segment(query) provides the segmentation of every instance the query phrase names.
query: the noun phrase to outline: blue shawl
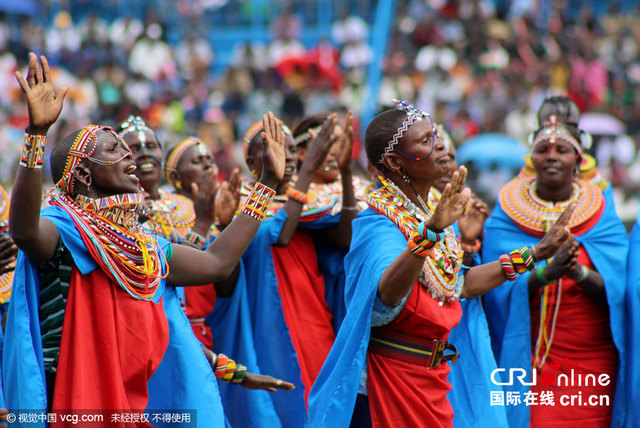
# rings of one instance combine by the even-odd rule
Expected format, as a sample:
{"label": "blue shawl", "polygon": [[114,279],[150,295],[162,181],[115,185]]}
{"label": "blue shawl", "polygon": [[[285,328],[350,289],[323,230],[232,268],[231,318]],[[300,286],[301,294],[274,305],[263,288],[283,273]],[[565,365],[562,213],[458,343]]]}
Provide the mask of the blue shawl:
{"label": "blue shawl", "polygon": [[[625,277],[620,274],[626,270],[627,245],[626,230],[617,215],[610,192],[604,192],[605,207],[600,219],[588,232],[574,237],[584,248],[604,280],[610,312],[610,325],[614,341],[619,353],[620,362],[618,373],[612,421],[612,426],[620,426],[625,418],[625,370],[627,359],[625,340],[625,330],[628,324],[625,309]],[[530,380],[531,367],[531,354],[530,319],[528,289],[529,273],[518,275],[517,281],[507,282],[485,295],[485,310],[489,324],[493,348],[499,367],[504,369],[517,368],[525,369]],[[485,225],[485,235],[483,251],[483,261],[496,261],[501,254],[507,253],[513,249],[536,244],[540,239],[525,232],[512,221],[498,203]],[[507,414],[510,426],[526,428],[529,424],[529,408],[523,404],[516,406],[507,406]],[[521,398],[530,388],[515,381],[515,385],[503,388],[510,391],[519,391]]]}

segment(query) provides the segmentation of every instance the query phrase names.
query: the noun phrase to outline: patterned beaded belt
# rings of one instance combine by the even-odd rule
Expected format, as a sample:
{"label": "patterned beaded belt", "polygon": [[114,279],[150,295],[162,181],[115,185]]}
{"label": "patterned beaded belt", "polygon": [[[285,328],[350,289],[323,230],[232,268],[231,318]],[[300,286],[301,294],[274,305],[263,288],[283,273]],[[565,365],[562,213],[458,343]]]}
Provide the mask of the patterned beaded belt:
{"label": "patterned beaded belt", "polygon": [[[458,361],[459,355],[455,346],[447,342],[431,339],[427,339],[395,332],[387,329],[372,328],[368,351],[380,355],[394,359],[414,364],[425,366],[428,368],[434,368],[445,362],[450,361],[454,364]],[[446,349],[454,353],[445,354]]]}

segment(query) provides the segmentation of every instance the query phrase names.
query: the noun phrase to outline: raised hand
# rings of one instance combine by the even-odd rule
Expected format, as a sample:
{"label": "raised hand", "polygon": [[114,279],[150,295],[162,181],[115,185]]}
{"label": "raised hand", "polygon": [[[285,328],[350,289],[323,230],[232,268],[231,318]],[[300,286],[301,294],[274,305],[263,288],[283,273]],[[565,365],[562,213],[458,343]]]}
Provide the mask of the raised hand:
{"label": "raised hand", "polygon": [[338,165],[341,170],[346,169],[350,169],[351,165],[353,146],[354,139],[353,132],[353,114],[351,110],[349,110],[346,117],[344,126],[343,131],[343,135],[340,142],[340,147],[338,153]]}
{"label": "raised hand", "polygon": [[239,168],[234,168],[228,181],[224,181],[219,187],[218,195],[217,195],[215,203],[215,211],[221,228],[225,227],[232,221],[239,204],[241,193],[241,182],[239,178]]}
{"label": "raised hand", "polygon": [[571,233],[568,227],[571,216],[575,208],[575,204],[571,203],[563,212],[555,223],[535,247],[535,252],[539,260],[551,258],[560,248],[564,243],[572,237]]}
{"label": "raised hand", "polygon": [[281,128],[281,122],[274,116],[272,112],[267,112],[269,113],[263,116],[263,130],[260,135],[263,141],[263,168],[260,181],[274,190],[282,180],[284,176],[285,166],[285,135]]}
{"label": "raised hand", "polygon": [[317,134],[312,133],[312,139],[307,148],[305,159],[301,168],[312,173],[316,171],[324,162],[332,146],[336,143],[337,139],[333,134],[337,121],[337,114],[330,114]]}
{"label": "raised hand", "polygon": [[64,86],[56,93],[54,88],[50,70],[46,57],[40,56],[41,66],[35,53],[30,53],[29,57],[28,76],[26,81],[19,71],[15,71],[15,75],[21,88],[27,99],[29,118],[28,132],[34,134],[46,134],[50,126],[57,120],[62,108],[64,98],[69,90],[69,86]]}
{"label": "raised hand", "polygon": [[241,384],[244,388],[256,390],[266,390],[272,392],[276,392],[277,389],[286,390],[292,390],[296,387],[291,383],[265,375],[257,374],[246,372],[245,376]]}
{"label": "raised hand", "polygon": [[577,261],[579,245],[573,238],[571,238],[564,242],[550,263],[545,267],[544,274],[545,277],[550,280],[556,280],[565,275],[569,274],[572,270],[576,270],[579,265]]}
{"label": "raised hand", "polygon": [[468,243],[472,243],[479,237],[483,230],[484,223],[489,215],[489,211],[487,205],[474,194],[472,192],[471,197],[464,214],[458,220],[458,224],[462,241]]}
{"label": "raised hand", "polygon": [[464,213],[466,207],[471,197],[471,193],[470,189],[464,187],[466,180],[467,170],[464,166],[460,166],[458,171],[454,172],[450,181],[446,186],[439,201],[436,206],[435,211],[429,222],[428,227],[438,230],[441,230],[449,226],[459,219]]}
{"label": "raised hand", "polygon": [[210,225],[215,221],[216,194],[218,189],[217,180],[217,174],[212,174],[209,179],[201,181],[199,185],[194,182],[191,186],[194,197],[194,209],[196,217],[196,222],[201,222]]}

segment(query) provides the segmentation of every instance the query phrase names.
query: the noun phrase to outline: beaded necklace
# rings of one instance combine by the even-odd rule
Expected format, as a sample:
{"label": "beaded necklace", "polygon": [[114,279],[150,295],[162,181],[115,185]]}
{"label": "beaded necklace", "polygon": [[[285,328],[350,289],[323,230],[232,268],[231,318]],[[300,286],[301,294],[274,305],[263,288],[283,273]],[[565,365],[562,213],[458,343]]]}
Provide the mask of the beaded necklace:
{"label": "beaded necklace", "polygon": [[[418,280],[434,299],[438,300],[440,306],[444,306],[448,302],[457,300],[460,291],[458,286],[457,275],[462,263],[462,252],[452,226],[445,228],[445,239],[438,242],[426,258],[419,276]],[[382,179],[383,187],[372,192],[367,197],[367,203],[375,211],[391,220],[405,236],[408,241],[420,222],[428,220],[431,216],[434,208],[431,198],[427,201],[427,207],[429,212],[425,213],[409,200],[399,188],[390,181]]]}
{"label": "beaded necklace", "polygon": [[[16,259],[7,266],[8,270],[4,274],[0,275],[0,304],[3,304],[8,301],[11,295],[12,285],[15,271]],[[8,226],[9,214],[9,198],[4,189],[0,185],[0,234],[8,233],[9,225]]]}
{"label": "beaded necklace", "polygon": [[154,297],[162,278],[161,267],[163,263],[159,249],[154,238],[139,225],[136,209],[144,203],[142,193],[123,194],[97,199],[90,198],[80,195],[73,198],[64,193],[56,193],[51,196],[51,205],[58,206],[70,215],[89,249],[94,248],[97,254],[90,251],[93,258],[101,267],[104,272],[114,280],[135,299],[150,300]]}
{"label": "beaded necklace", "polygon": [[[331,210],[331,214],[335,215],[341,212],[342,208],[342,194],[343,190],[342,185],[342,180],[339,178],[334,181],[329,183],[311,183],[309,187],[309,192],[314,192],[320,195],[325,195],[331,197],[337,201]],[[370,183],[355,175],[352,180],[353,190],[354,188],[355,204],[359,212],[364,211],[368,206],[365,200],[367,194],[372,188],[369,188]]]}
{"label": "beaded necklace", "polygon": [[599,188],[590,182],[582,180],[577,180],[573,182],[572,194],[569,200],[556,203],[543,200],[536,194],[536,177],[519,177],[506,184],[500,192],[499,197],[500,204],[505,212],[518,226],[526,231],[538,236],[542,236],[571,202],[576,201],[576,207],[569,222],[569,228],[573,229],[590,220],[593,215],[599,211],[604,200],[602,193]]}
{"label": "beaded necklace", "polygon": [[187,198],[183,196],[173,194],[160,190],[160,199],[150,201],[152,210],[149,224],[145,223],[151,229],[156,233],[165,237],[172,242],[181,242],[187,233],[194,225],[196,217],[192,202]]}

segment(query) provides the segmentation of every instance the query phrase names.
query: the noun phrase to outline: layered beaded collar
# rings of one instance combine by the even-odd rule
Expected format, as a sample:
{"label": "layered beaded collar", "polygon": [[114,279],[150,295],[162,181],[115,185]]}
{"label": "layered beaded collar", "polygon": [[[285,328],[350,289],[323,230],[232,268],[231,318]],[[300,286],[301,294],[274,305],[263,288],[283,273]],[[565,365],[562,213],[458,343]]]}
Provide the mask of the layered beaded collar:
{"label": "layered beaded collar", "polygon": [[125,194],[96,199],[89,198],[79,195],[74,198],[65,193],[57,192],[51,196],[51,205],[58,206],[68,214],[74,222],[92,258],[100,267],[105,274],[120,285],[131,297],[142,300],[151,300],[155,296],[162,278],[162,266],[166,261],[153,237],[139,225],[137,209],[144,201],[141,193]]}
{"label": "layered beaded collar", "polygon": [[568,226],[575,235],[577,229],[588,221],[601,210],[605,199],[600,189],[589,181],[579,180],[574,181],[571,196],[568,200],[556,203],[544,200],[538,196],[536,189],[537,183],[535,177],[519,177],[506,184],[500,192],[499,197],[500,205],[507,215],[522,229],[536,236],[543,236],[564,210],[572,202],[576,202],[576,206],[569,222]]}
{"label": "layered beaded collar", "polygon": [[[461,290],[458,280],[458,273],[462,264],[462,252],[454,231],[451,226],[445,229],[445,239],[438,242],[426,258],[418,278],[419,282],[431,295],[442,306],[451,301],[457,300]],[[367,197],[367,202],[373,210],[390,219],[404,235],[407,240],[411,237],[412,232],[417,229],[419,223],[427,220],[431,217],[434,207],[430,197],[427,203],[429,212],[426,213],[411,202],[407,196],[392,182],[382,179],[383,187],[372,192]]]}

